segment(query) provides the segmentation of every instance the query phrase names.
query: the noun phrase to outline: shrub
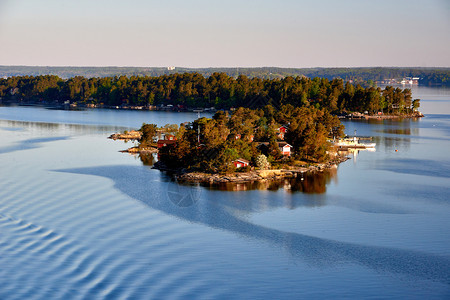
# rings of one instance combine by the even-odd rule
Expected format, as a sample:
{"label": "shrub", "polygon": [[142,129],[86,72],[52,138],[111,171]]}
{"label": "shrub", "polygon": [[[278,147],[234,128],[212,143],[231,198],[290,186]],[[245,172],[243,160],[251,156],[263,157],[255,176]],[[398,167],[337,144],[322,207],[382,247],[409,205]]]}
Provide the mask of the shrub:
{"label": "shrub", "polygon": [[261,154],[262,155],[257,156],[256,161],[256,166],[261,169],[269,169],[270,167],[270,165],[268,161],[267,162],[267,157],[265,155]]}

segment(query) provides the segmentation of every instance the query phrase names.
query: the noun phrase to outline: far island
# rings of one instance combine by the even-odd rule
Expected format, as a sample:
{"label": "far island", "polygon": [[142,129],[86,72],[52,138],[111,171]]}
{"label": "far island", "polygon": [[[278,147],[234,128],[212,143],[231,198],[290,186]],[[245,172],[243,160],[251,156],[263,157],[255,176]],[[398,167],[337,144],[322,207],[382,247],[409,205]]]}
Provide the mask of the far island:
{"label": "far island", "polygon": [[38,105],[62,109],[104,108],[173,111],[205,111],[232,110],[238,107],[260,109],[269,104],[279,111],[284,104],[296,107],[313,107],[327,110],[332,114],[342,117],[361,118],[384,118],[417,117],[423,116],[416,110],[420,107],[420,99],[413,99],[411,89],[389,86],[383,88],[377,87],[373,81],[356,82],[339,78],[310,78],[302,76],[265,79],[240,75],[235,77],[222,73],[214,73],[207,77],[197,73],[177,73],[155,77],[144,76],[89,78],[79,76],[67,79],[63,79],[53,75],[39,76],[23,76],[0,78],[0,103],[7,104]]}

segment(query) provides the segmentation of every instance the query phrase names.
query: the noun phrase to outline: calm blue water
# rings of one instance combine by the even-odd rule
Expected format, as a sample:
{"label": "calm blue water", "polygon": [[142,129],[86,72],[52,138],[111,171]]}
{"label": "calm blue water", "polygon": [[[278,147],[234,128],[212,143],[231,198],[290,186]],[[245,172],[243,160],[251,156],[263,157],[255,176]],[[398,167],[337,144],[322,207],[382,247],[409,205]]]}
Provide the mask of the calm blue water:
{"label": "calm blue water", "polygon": [[[251,298],[287,299],[331,298],[448,299],[450,294],[450,94],[447,90],[434,90],[443,95],[422,99],[422,109],[428,116],[419,120],[372,122],[346,122],[347,132],[375,136],[376,152],[360,152],[339,166],[336,174],[328,178],[324,193],[301,193],[282,188],[275,191],[257,190],[231,192],[174,184],[171,179],[143,164],[138,158],[117,152],[129,146],[105,138],[114,131],[139,127],[143,122],[160,124],[179,123],[195,119],[195,114],[102,110],[76,111],[55,111],[25,107],[0,107],[0,299],[130,299],[191,298],[210,299]],[[435,92],[419,89],[414,96]]]}

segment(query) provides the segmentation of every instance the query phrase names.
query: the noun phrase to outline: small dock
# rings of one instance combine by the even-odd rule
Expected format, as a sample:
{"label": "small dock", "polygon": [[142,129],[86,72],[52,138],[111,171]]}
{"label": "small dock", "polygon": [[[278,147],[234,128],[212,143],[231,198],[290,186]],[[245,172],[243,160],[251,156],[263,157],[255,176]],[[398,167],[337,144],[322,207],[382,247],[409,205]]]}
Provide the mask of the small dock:
{"label": "small dock", "polygon": [[360,140],[364,140],[368,141],[372,140],[372,137],[359,137],[355,136],[351,138],[347,137],[347,138],[340,139],[336,142],[334,142],[334,146],[339,150],[358,149],[362,149],[375,148],[376,144],[377,143],[360,143]]}

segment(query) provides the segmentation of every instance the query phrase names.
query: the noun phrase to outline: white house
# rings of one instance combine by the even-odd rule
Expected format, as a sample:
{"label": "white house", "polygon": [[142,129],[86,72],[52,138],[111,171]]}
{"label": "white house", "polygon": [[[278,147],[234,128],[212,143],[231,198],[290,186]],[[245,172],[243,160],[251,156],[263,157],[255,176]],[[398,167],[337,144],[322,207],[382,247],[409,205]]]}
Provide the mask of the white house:
{"label": "white house", "polygon": [[293,147],[289,144],[285,142],[278,142],[278,145],[281,152],[283,156],[289,156],[291,155],[291,151]]}

